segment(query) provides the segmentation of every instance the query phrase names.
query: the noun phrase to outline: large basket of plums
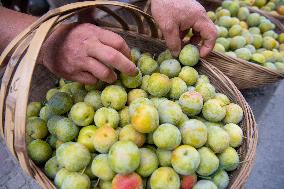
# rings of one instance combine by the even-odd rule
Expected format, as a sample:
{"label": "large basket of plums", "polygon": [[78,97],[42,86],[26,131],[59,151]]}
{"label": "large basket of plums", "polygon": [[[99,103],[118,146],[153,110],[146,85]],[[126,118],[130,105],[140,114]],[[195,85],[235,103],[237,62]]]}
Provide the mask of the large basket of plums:
{"label": "large basket of plums", "polygon": [[44,188],[73,189],[137,189],[148,188],[155,189],[224,188],[239,189],[244,185],[252,168],[255,157],[258,135],[253,114],[249,106],[235,85],[219,70],[199,57],[198,49],[192,45],[185,45],[177,59],[173,58],[162,41],[154,39],[158,29],[151,27],[152,36],[143,35],[143,30],[133,32],[111,29],[123,37],[131,48],[131,58],[140,70],[137,76],[130,76],[120,73],[118,82],[111,84],[100,82],[93,85],[86,85],[58,78],[36,63],[37,57],[42,44],[55,27],[81,10],[90,7],[106,10],[105,7],[118,6],[135,13],[140,20],[142,15],[150,26],[154,26],[152,17],[131,5],[108,1],[95,1],[72,4],[53,10],[42,17],[19,35],[11,42],[1,56],[1,64],[8,63],[2,83],[0,100],[1,114],[1,131],[11,152],[19,162],[22,168]]}

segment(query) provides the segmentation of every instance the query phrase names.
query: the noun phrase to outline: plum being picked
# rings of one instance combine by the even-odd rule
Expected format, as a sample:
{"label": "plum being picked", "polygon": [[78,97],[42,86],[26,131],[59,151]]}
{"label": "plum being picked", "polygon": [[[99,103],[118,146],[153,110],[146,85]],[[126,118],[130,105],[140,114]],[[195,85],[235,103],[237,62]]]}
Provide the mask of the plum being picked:
{"label": "plum being picked", "polygon": [[182,64],[186,66],[193,66],[197,64],[199,60],[199,50],[193,45],[187,44],[189,45],[184,46],[179,55],[179,59]]}
{"label": "plum being picked", "polygon": [[132,48],[131,51],[131,58],[132,62],[136,64],[141,56],[141,51],[137,48]]}
{"label": "plum being picked", "polygon": [[173,59],[173,57],[170,51],[168,49],[160,53],[157,60],[158,64],[160,64],[164,61],[166,60]]}
{"label": "plum being picked", "polygon": [[150,78],[150,75],[144,75],[142,79],[141,89],[144,89],[142,90],[147,91],[149,78]]}

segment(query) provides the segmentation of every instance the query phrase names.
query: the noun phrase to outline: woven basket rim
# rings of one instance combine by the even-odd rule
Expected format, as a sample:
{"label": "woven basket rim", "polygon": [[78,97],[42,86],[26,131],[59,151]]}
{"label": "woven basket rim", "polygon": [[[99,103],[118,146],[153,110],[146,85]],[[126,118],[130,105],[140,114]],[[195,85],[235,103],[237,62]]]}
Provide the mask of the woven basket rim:
{"label": "woven basket rim", "polygon": [[[11,44],[5,52],[13,52],[12,56],[9,60],[9,64],[8,68],[5,72],[1,87],[1,95],[0,107],[2,110],[0,126],[3,130],[4,123],[3,125],[2,121],[5,116],[5,137],[8,147],[19,161],[22,168],[26,171],[44,188],[55,188],[51,181],[44,174],[27,156],[25,142],[25,125],[27,104],[30,91],[31,80],[35,65],[37,55],[42,44],[51,29],[57,25],[60,18],[60,11],[64,9],[68,10],[65,6],[55,11],[51,12],[45,20],[41,19],[17,37]],[[247,149],[242,148],[246,150],[245,163],[240,166],[240,173],[234,182],[232,183],[230,188],[236,189],[242,187],[248,176],[252,168],[256,153],[256,147],[258,136],[255,120],[251,109],[246,101],[240,92],[230,79],[215,67],[201,58],[200,69],[213,75],[208,75],[210,79],[214,79],[218,80],[219,90],[223,90],[227,91],[227,95],[231,96],[233,101],[238,103],[244,109],[244,119],[241,126],[245,126],[245,134],[246,138],[244,144]],[[164,44],[163,42],[157,39],[153,39],[148,36],[125,31],[121,33],[127,36],[141,38],[141,40],[146,39],[156,44]],[[7,58],[5,53],[1,55],[1,63]],[[86,5],[86,3],[76,3],[76,6]],[[92,2],[89,6],[94,6],[99,2]],[[117,5],[126,7],[124,3],[119,3]],[[17,69],[14,73],[10,71],[14,69]],[[111,4],[111,2],[107,1],[107,5]],[[132,5],[129,9],[135,9]],[[104,4],[101,0],[99,4]],[[16,64],[20,65],[16,68]]]}

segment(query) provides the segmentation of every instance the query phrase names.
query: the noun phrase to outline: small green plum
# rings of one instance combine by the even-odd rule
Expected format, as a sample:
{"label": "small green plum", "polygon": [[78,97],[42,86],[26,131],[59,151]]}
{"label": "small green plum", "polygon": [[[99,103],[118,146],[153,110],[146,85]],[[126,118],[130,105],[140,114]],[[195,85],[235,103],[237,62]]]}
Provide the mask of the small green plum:
{"label": "small green plum", "polygon": [[103,90],[101,96],[102,104],[106,107],[110,107],[116,110],[118,110],[122,109],[125,105],[127,101],[127,94],[124,88],[120,86],[114,85],[109,85]]}
{"label": "small green plum", "polygon": [[235,149],[231,147],[227,147],[223,152],[218,155],[220,162],[220,166],[227,171],[232,171],[236,169],[239,165],[239,156]]}
{"label": "small green plum", "polygon": [[219,165],[219,160],[217,156],[215,155],[213,151],[206,147],[201,147],[203,148],[198,149],[198,151],[200,155],[200,162],[199,166],[197,170],[197,173],[202,176],[208,176],[212,174],[218,169]]}
{"label": "small green plum", "polygon": [[199,60],[199,50],[193,45],[187,44],[189,45],[184,46],[179,55],[179,59],[182,64],[186,66],[193,66],[197,64]]}
{"label": "small green plum", "polygon": [[214,122],[218,122],[224,119],[224,118],[226,114],[226,109],[225,107],[221,105],[220,101],[216,99],[209,99],[209,100],[205,102],[203,107],[202,109],[202,113],[203,117],[209,121]]}
{"label": "small green plum", "polygon": [[172,151],[170,150],[166,150],[158,148],[157,147],[156,153],[159,160],[159,162],[160,166],[165,167],[170,167],[171,165]]}
{"label": "small green plum", "polygon": [[189,145],[182,145],[178,147],[172,152],[172,156],[171,163],[173,167],[176,172],[182,175],[186,175],[193,174],[197,169],[200,163],[200,156],[197,150],[193,147]]}
{"label": "small green plum", "polygon": [[110,149],[108,155],[108,161],[111,168],[114,172],[122,174],[127,174],[132,172],[138,168],[140,163],[141,158],[141,154],[137,146],[133,142],[129,141],[117,141]]}
{"label": "small green plum", "polygon": [[229,135],[223,128],[216,126],[211,126],[207,128],[208,133],[207,140],[207,145],[216,153],[220,153],[224,151],[227,147],[229,147],[230,140],[230,136]]}
{"label": "small green plum", "polygon": [[102,107],[103,107],[101,99],[101,92],[97,90],[92,90],[88,92],[84,99],[84,102],[92,106],[95,111]]}
{"label": "small green plum", "polygon": [[224,122],[227,123],[231,123],[238,124],[243,118],[243,112],[242,108],[238,105],[234,103],[230,103],[230,104],[226,106],[226,115],[224,119]]}
{"label": "small green plum", "polygon": [[185,81],[187,85],[191,86],[195,84],[197,82],[198,78],[198,73],[193,67],[187,66],[183,66],[178,76],[179,77],[184,81]]}
{"label": "small green plum", "polygon": [[161,70],[159,70],[161,74],[165,74],[166,75],[170,78],[178,76],[178,74],[179,74],[181,70],[181,66],[179,62],[175,59],[168,59],[170,60],[166,60],[161,63],[159,69]]}
{"label": "small green plum", "polygon": [[96,126],[98,127],[109,126],[113,128],[117,128],[117,127],[119,123],[119,116],[118,112],[115,109],[103,107],[99,109],[98,109],[94,116],[94,121]]}
{"label": "small green plum", "polygon": [[106,181],[111,181],[115,175],[115,173],[114,173],[109,165],[108,160],[108,155],[106,154],[98,154],[94,159],[91,166],[92,173],[100,179]]}

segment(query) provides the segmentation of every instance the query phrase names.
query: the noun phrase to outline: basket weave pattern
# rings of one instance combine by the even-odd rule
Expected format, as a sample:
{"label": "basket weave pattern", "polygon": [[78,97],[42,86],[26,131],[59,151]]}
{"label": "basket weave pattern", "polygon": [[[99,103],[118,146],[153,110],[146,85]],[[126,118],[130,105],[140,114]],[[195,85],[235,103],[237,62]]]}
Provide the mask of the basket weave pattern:
{"label": "basket weave pattern", "polygon": [[[215,66],[228,76],[235,84],[239,89],[256,88],[260,86],[269,84],[274,83],[284,78],[284,73],[280,73],[269,69],[264,67],[238,58],[234,58],[221,53],[216,52],[212,52],[209,56],[207,56],[206,60]],[[262,11],[251,8],[248,9],[252,12],[256,12],[266,17],[272,21],[276,26],[276,32],[284,32],[284,25],[278,20],[266,14]],[[214,12],[217,7],[221,6],[222,0],[198,0],[204,6],[207,11],[212,9]]]}

